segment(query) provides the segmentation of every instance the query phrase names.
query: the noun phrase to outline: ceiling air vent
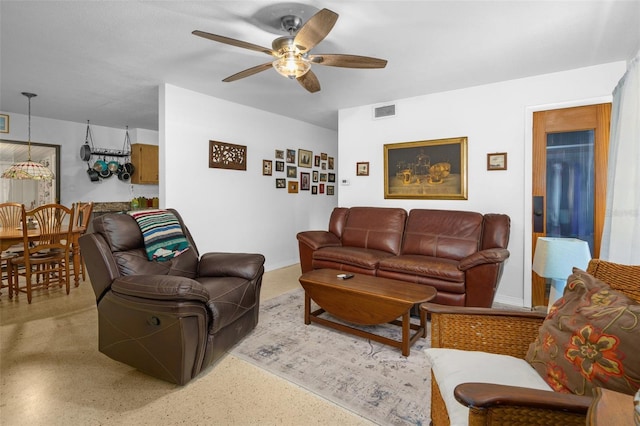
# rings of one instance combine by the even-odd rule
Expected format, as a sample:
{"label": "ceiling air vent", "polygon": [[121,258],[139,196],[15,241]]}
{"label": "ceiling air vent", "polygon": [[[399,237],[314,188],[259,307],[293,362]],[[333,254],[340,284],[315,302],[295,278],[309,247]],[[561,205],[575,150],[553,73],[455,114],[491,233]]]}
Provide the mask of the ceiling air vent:
{"label": "ceiling air vent", "polygon": [[396,115],[396,107],[396,104],[386,105],[373,108],[373,118],[376,119],[392,117]]}

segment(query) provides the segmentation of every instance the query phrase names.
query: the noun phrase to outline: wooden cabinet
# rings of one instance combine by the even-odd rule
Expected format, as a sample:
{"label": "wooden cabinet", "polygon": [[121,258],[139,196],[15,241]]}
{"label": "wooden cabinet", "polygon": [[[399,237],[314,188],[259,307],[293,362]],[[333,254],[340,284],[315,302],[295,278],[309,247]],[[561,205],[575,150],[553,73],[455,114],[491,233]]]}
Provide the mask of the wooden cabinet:
{"label": "wooden cabinet", "polygon": [[131,178],[131,183],[136,184],[159,184],[159,155],[158,146],[154,145],[140,144],[132,144],[131,155],[131,161],[135,168],[135,170]]}

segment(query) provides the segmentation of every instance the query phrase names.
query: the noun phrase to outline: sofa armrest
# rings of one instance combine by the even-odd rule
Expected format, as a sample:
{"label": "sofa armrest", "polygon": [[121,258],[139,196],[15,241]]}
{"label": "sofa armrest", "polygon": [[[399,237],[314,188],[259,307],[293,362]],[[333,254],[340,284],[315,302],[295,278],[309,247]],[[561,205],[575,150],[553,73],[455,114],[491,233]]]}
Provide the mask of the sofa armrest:
{"label": "sofa armrest", "polygon": [[198,282],[189,278],[179,276],[159,275],[132,275],[118,278],[112,283],[111,290],[115,293],[122,295],[155,300],[180,301],[195,301],[204,303],[208,302],[210,297],[208,291]]}
{"label": "sofa armrest", "polygon": [[341,246],[341,242],[339,238],[331,232],[325,231],[305,231],[297,234],[296,238],[297,238],[299,242],[306,245],[314,251],[319,249],[323,247],[332,246]]}
{"label": "sofa armrest", "polygon": [[432,333],[431,347],[450,348],[464,350],[474,350],[513,356],[524,359],[530,343],[536,339],[540,327],[546,315],[542,312],[520,311],[485,308],[476,308],[447,306],[430,303],[422,303],[421,308],[431,315]]}
{"label": "sofa armrest", "polygon": [[460,261],[458,267],[461,271],[465,271],[474,267],[485,264],[500,263],[504,262],[510,256],[510,252],[506,249],[500,248],[493,248],[476,252]]}
{"label": "sofa armrest", "polygon": [[200,259],[198,270],[199,277],[222,277],[227,276],[243,278],[249,280],[255,279],[263,270],[263,266],[266,258],[260,254],[236,253],[205,253]]}
{"label": "sofa armrest", "polygon": [[491,422],[471,423],[471,418],[478,417],[492,420],[500,423],[500,419],[509,416],[511,423],[520,424],[531,424],[531,419],[539,420],[543,418],[547,424],[569,424],[584,423],[587,411],[593,399],[591,397],[511,386],[482,383],[464,383],[457,386],[454,391],[454,395],[457,401],[470,408],[470,424],[487,424]]}
{"label": "sofa armrest", "polygon": [[297,234],[296,238],[298,240],[300,264],[303,273],[310,272],[313,268],[313,253],[320,248],[332,246],[341,246],[341,241],[339,237],[332,232],[324,231],[305,231]]}

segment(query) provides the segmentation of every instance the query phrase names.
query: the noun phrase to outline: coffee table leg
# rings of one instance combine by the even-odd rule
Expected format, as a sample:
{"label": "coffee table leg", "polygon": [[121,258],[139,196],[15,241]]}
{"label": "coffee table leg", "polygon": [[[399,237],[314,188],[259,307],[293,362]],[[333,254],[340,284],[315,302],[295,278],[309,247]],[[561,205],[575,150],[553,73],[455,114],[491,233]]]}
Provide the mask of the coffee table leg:
{"label": "coffee table leg", "polygon": [[402,319],[402,356],[409,356],[410,352],[410,316],[409,310],[403,314]]}
{"label": "coffee table leg", "polygon": [[423,339],[427,337],[427,326],[426,315],[426,311],[422,309],[419,309],[420,313],[420,324],[423,330],[422,335]]}
{"label": "coffee table leg", "polygon": [[311,323],[310,319],[310,315],[311,299],[308,293],[305,290],[305,305],[304,322],[307,326]]}

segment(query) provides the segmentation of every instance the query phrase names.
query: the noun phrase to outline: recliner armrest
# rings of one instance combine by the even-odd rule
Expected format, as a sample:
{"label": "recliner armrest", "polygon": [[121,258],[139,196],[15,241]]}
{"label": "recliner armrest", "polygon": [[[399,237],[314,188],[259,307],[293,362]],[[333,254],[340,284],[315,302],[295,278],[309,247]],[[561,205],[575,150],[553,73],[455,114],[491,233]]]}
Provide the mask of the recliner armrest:
{"label": "recliner armrest", "polygon": [[111,289],[114,293],[141,298],[157,300],[194,301],[206,303],[210,300],[209,292],[198,282],[189,278],[179,276],[161,275],[133,275],[117,278],[112,284]]}
{"label": "recliner armrest", "polygon": [[326,231],[305,231],[297,234],[298,241],[303,243],[308,246],[313,250],[317,250],[323,247],[332,246],[341,246],[341,242],[339,238],[334,234],[330,232]]}
{"label": "recliner armrest", "polygon": [[458,266],[459,270],[465,271],[479,265],[505,262],[504,261],[510,256],[510,252],[506,249],[502,248],[493,248],[476,252],[469,256],[461,260]]}
{"label": "recliner armrest", "polygon": [[265,257],[260,254],[236,253],[205,253],[200,260],[198,270],[198,275],[202,277],[224,277],[226,276],[243,278],[249,280],[254,280],[262,270],[265,261]]}
{"label": "recliner armrest", "polygon": [[483,383],[465,383],[455,386],[454,395],[457,401],[470,408],[485,409],[502,406],[512,406],[525,407],[533,409],[560,410],[575,413],[586,414],[588,408],[593,400],[591,397],[512,386]]}

